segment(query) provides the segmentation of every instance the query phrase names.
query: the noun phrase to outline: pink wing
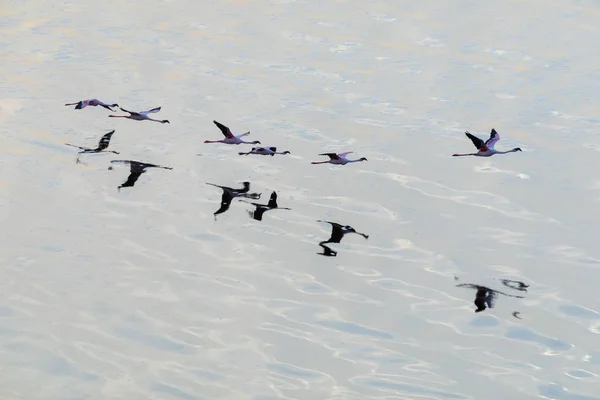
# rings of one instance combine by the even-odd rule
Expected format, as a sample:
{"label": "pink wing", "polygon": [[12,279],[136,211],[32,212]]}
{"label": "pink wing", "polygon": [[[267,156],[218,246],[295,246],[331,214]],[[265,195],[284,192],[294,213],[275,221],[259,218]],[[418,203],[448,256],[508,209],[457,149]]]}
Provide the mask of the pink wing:
{"label": "pink wing", "polygon": [[493,149],[496,143],[500,140],[500,136],[499,135],[495,130],[496,129],[492,129],[490,134],[490,138],[485,142],[486,147],[490,148],[488,149]]}
{"label": "pink wing", "polygon": [[354,153],[351,151],[348,152],[340,153],[339,152],[338,157],[342,158],[343,157],[344,157],[349,154]]}

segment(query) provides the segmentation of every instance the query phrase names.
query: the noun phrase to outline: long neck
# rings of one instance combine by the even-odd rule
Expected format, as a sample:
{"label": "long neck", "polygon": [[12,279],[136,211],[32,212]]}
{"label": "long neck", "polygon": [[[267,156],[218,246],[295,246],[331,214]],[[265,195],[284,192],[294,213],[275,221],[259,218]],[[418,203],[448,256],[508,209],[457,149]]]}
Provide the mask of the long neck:
{"label": "long neck", "polygon": [[363,160],[359,159],[356,159],[354,160],[347,160],[348,163],[355,162],[359,162]]}
{"label": "long neck", "polygon": [[495,153],[500,154],[505,154],[518,151],[516,148],[511,150],[505,151],[498,151]]}

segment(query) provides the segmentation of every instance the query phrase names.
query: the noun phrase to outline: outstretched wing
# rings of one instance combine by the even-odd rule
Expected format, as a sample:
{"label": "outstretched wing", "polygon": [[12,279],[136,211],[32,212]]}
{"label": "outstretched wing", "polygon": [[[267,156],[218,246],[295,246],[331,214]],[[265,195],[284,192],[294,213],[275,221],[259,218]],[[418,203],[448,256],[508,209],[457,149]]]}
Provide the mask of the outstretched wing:
{"label": "outstretched wing", "polygon": [[210,183],[205,183],[208,185],[214,186],[226,191],[232,191],[233,189],[226,187]]}
{"label": "outstretched wing", "polygon": [[271,208],[276,208],[278,207],[277,202],[277,195],[275,191],[273,191],[270,197],[270,199],[268,203],[268,207]]}
{"label": "outstretched wing", "polygon": [[466,131],[465,133],[468,138],[472,141],[474,145],[477,149],[481,149],[486,147],[485,143],[479,138]]}
{"label": "outstretched wing", "polygon": [[147,111],[141,111],[140,114],[146,115],[150,113],[156,113],[160,111],[161,109],[160,105],[159,107],[154,108]]}
{"label": "outstretched wing", "polygon": [[99,150],[103,150],[107,148],[109,145],[111,138],[111,137],[115,132],[115,130],[112,130],[112,131],[103,135],[99,142],[98,147]]}
{"label": "outstretched wing", "polygon": [[[137,169],[133,170],[132,170],[127,179],[120,187],[130,187],[134,186],[134,185],[140,176],[146,170],[142,169]],[[133,169],[133,165],[132,164],[132,169]]]}
{"label": "outstretched wing", "polygon": [[273,152],[276,152],[277,150],[277,148],[275,147],[268,147],[269,150]]}
{"label": "outstretched wing", "polygon": [[228,210],[231,204],[233,197],[233,195],[228,191],[223,191],[220,208],[215,212],[214,213],[215,216]]}
{"label": "outstretched wing", "polygon": [[232,138],[234,137],[230,129],[226,126],[222,124],[215,120],[213,122],[221,131],[226,138]]}
{"label": "outstretched wing", "polygon": [[344,157],[349,154],[354,153],[351,151],[347,151],[349,152],[345,152],[338,154],[338,157]]}
{"label": "outstretched wing", "polygon": [[492,128],[490,135],[490,138],[485,142],[485,146],[490,149],[493,149],[495,145],[500,139],[500,137],[498,133]]}
{"label": "outstretched wing", "polygon": [[339,156],[335,153],[323,153],[318,155],[328,156],[330,159],[334,160],[339,159]]}

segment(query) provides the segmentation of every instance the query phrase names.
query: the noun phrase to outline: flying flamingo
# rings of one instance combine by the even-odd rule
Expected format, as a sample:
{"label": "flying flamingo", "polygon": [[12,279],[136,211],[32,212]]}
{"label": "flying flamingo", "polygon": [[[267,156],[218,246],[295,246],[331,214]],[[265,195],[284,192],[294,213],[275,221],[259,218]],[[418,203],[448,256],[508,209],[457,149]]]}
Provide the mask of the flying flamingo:
{"label": "flying flamingo", "polygon": [[240,152],[239,155],[257,154],[260,155],[269,155],[274,156],[275,154],[279,154],[283,155],[288,154],[292,154],[288,151],[278,152],[276,147],[254,147],[248,152]]}
{"label": "flying flamingo", "polygon": [[115,131],[113,130],[103,135],[98,144],[98,147],[93,149],[91,148],[83,147],[75,145],[69,143],[65,143],[66,145],[74,147],[81,149],[77,156],[76,163],[80,163],[79,158],[82,153],[88,153],[111,152],[115,154],[119,154],[119,152],[110,150],[105,150],[108,148],[111,138]]}
{"label": "flying flamingo", "polygon": [[97,99],[87,99],[89,100],[84,100],[74,103],[68,103],[64,105],[67,106],[75,105],[75,109],[82,109],[86,107],[87,106],[101,106],[111,111],[115,111],[110,107],[118,107],[118,104],[114,104],[110,105],[103,102]]}
{"label": "flying flamingo", "polygon": [[120,118],[125,118],[140,121],[146,120],[163,123],[171,123],[167,120],[160,120],[154,119],[148,116],[149,113],[156,113],[160,111],[162,107],[158,107],[148,110],[149,111],[134,112],[126,110],[119,106],[121,110],[130,114],[131,115],[125,116],[108,115],[109,117]]}
{"label": "flying flamingo", "polygon": [[332,153],[324,153],[318,155],[328,156],[330,159],[326,161],[316,162],[310,162],[313,164],[323,164],[328,163],[340,165],[344,165],[348,163],[356,162],[367,161],[367,158],[363,157],[359,159],[353,160],[348,160],[345,156],[354,152],[349,152],[339,153],[340,154]]}
{"label": "flying flamingo", "polygon": [[498,134],[495,129],[492,129],[488,140],[484,142],[483,140],[473,135],[467,131],[465,132],[466,136],[470,139],[478,150],[479,151],[475,153],[459,154],[453,154],[454,157],[461,156],[472,156],[489,157],[495,154],[504,154],[513,152],[522,151],[519,147],[515,148],[511,150],[505,151],[498,151],[494,149],[495,144],[500,140],[500,136]]}
{"label": "flying flamingo", "polygon": [[205,140],[204,143],[216,143],[233,144],[237,145],[242,143],[249,144],[260,144],[260,141],[247,142],[241,139],[243,137],[250,134],[250,132],[245,133],[237,136],[234,136],[231,131],[228,127],[216,121],[212,121],[221,131],[225,137],[225,139],[219,140],[209,141],[211,140]]}

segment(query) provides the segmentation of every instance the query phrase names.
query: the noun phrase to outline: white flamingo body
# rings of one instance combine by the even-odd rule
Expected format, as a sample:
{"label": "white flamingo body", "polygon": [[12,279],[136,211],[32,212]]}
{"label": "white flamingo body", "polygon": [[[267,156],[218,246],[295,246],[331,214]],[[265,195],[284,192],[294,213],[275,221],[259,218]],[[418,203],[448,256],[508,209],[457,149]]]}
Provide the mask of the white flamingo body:
{"label": "white flamingo body", "polygon": [[286,154],[290,154],[290,152],[289,151],[277,152],[277,148],[275,147],[254,147],[248,152],[240,152],[239,155],[257,154],[258,155],[268,155],[273,156],[276,154],[284,155]]}
{"label": "white flamingo body", "polygon": [[97,99],[86,99],[88,100],[84,100],[74,103],[68,103],[64,105],[67,106],[75,105],[75,109],[82,109],[88,106],[100,106],[105,108],[111,111],[115,111],[111,108],[114,107],[118,107],[118,104],[112,104],[110,105],[103,102]]}
{"label": "white flamingo body", "polygon": [[519,147],[515,148],[511,150],[505,151],[499,151],[494,148],[495,144],[500,140],[500,136],[495,129],[492,129],[488,140],[484,142],[483,140],[473,135],[467,131],[465,133],[468,138],[472,141],[474,145],[478,150],[476,153],[457,154],[453,154],[454,157],[463,156],[470,156],[489,157],[495,154],[504,154],[513,152],[522,151]]}
{"label": "white flamingo body", "polygon": [[130,114],[131,115],[123,116],[109,115],[109,117],[118,118],[125,118],[140,121],[146,120],[163,123],[171,123],[167,120],[159,120],[151,118],[148,114],[160,112],[161,108],[160,106],[146,111],[134,112],[126,110],[119,106],[121,110]]}
{"label": "white flamingo body", "polygon": [[220,143],[237,145],[242,143],[247,144],[260,144],[260,141],[256,141],[248,142],[243,140],[242,138],[250,134],[250,132],[248,132],[235,136],[228,127],[222,124],[217,121],[212,121],[221,131],[225,138],[221,140],[205,140],[204,143]]}
{"label": "white flamingo body", "polygon": [[339,165],[344,165],[348,163],[356,162],[367,161],[367,158],[363,157],[359,159],[351,160],[347,159],[345,156],[354,152],[350,152],[338,153],[340,154],[332,153],[328,153],[318,154],[321,155],[328,156],[330,159],[326,161],[316,162],[312,162],[312,164],[322,164],[329,163]]}

